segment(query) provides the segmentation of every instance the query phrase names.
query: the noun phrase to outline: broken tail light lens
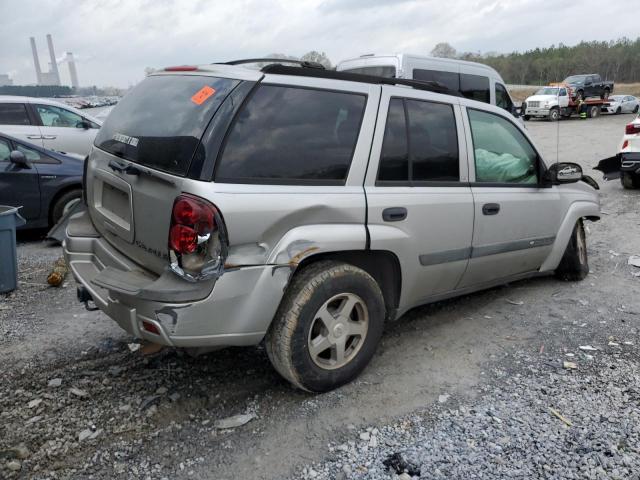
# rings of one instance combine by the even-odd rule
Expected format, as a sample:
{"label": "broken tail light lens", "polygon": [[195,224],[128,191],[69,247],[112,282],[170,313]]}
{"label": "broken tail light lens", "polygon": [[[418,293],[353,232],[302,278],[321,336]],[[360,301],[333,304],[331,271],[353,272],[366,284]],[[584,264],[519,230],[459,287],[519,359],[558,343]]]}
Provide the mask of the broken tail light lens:
{"label": "broken tail light lens", "polygon": [[627,125],[626,124],[625,133],[625,134],[629,135],[638,134],[640,133],[640,123],[631,123]]}
{"label": "broken tail light lens", "polygon": [[176,199],[173,206],[169,236],[169,248],[171,268],[176,274],[190,281],[197,281],[206,280],[217,276],[221,273],[227,253],[227,239],[223,221],[219,211],[213,204],[197,196],[186,194],[181,194]]}

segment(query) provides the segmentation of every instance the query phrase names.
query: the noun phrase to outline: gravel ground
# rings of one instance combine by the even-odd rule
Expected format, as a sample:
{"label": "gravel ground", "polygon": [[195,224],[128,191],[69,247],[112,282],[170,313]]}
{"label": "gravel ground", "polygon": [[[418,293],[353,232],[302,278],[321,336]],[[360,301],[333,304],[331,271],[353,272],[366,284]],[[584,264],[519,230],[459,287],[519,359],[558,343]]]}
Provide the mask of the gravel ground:
{"label": "gravel ground", "polygon": [[[423,478],[638,478],[640,391],[638,370],[640,314],[640,280],[626,261],[630,254],[640,254],[640,192],[623,191],[618,182],[602,183],[603,220],[589,225],[588,244],[591,273],[584,282],[566,283],[550,278],[533,279],[417,309],[387,327],[374,361],[358,380],[336,391],[315,396],[294,390],[275,373],[261,347],[220,351],[195,359],[172,349],[143,357],[137,343],[100,312],[86,312],[76,301],[72,280],[59,290],[44,286],[48,270],[61,250],[41,243],[35,235],[19,236],[20,289],[0,300],[0,478],[172,478],[251,479],[296,478],[404,478],[419,471]],[[614,153],[628,117],[620,116],[586,121],[530,122],[526,124],[547,158],[555,158],[557,129],[561,134],[560,158],[579,162],[589,172],[599,159]],[[589,345],[598,350],[586,352],[578,347]],[[564,362],[573,362],[577,368],[565,368]]]}

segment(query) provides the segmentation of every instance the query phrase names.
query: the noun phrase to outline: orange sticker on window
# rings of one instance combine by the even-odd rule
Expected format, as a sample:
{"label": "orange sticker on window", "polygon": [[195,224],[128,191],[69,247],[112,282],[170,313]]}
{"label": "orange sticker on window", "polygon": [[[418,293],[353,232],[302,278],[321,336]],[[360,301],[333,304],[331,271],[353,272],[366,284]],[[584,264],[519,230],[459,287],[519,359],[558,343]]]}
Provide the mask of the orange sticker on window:
{"label": "orange sticker on window", "polygon": [[191,101],[198,105],[200,105],[206,101],[210,97],[215,94],[216,90],[209,86],[205,86],[191,97]]}

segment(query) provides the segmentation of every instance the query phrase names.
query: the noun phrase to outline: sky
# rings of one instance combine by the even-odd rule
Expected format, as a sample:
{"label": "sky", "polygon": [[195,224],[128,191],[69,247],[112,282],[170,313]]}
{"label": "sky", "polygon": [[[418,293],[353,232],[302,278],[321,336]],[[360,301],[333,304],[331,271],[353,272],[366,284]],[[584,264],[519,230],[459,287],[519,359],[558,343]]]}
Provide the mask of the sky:
{"label": "sky", "polygon": [[[640,35],[640,21],[627,0],[587,0],[549,3],[536,0],[356,0],[89,0],[0,0],[0,74],[9,74],[16,84],[34,84],[36,80],[29,38],[35,36],[43,71],[47,71],[49,57],[45,36],[52,33],[56,56],[60,59],[67,50],[75,54],[80,85],[128,87],[144,78],[144,68],[188,64],[201,64],[280,53],[299,57],[310,50],[325,51],[334,64],[343,59],[369,53],[409,53],[428,54],[437,42],[448,42],[459,51],[508,53],[561,43],[572,45],[582,40],[607,40]],[[67,65],[60,64],[62,83],[70,84]],[[603,23],[603,13],[609,21]]]}

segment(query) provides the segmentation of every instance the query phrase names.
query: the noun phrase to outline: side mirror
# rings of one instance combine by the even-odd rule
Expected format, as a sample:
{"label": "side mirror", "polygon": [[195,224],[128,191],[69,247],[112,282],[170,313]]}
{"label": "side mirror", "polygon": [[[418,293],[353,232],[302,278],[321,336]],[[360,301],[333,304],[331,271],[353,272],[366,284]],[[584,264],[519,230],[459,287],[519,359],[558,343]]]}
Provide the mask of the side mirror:
{"label": "side mirror", "polygon": [[76,125],[76,128],[90,129],[91,128],[91,124],[87,121],[85,120],[81,120],[83,121],[79,121]]}
{"label": "side mirror", "polygon": [[563,162],[554,164],[547,170],[548,180],[554,185],[566,183],[574,183],[580,181],[583,177],[583,172],[581,166],[577,164],[568,162]]}
{"label": "side mirror", "polygon": [[32,167],[26,158],[23,152],[16,150],[10,152],[10,162],[22,168],[31,169]]}

